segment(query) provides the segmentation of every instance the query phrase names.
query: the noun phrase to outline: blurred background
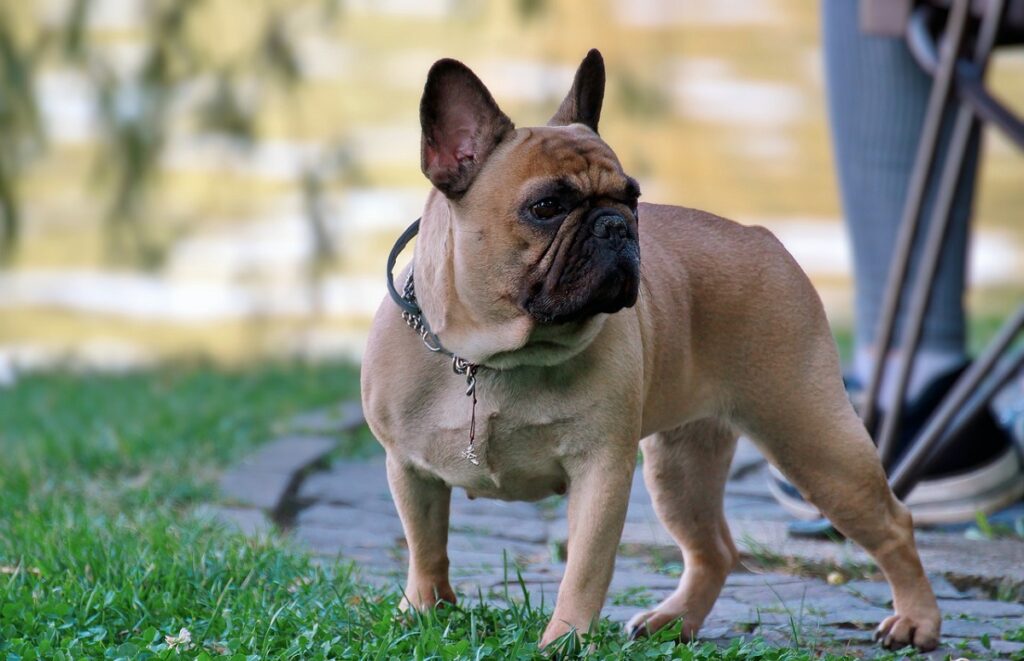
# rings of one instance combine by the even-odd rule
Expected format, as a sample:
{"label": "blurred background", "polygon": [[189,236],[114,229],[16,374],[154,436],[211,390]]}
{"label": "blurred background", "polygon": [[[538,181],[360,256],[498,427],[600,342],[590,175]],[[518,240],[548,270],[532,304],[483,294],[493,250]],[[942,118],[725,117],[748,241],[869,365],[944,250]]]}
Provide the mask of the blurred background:
{"label": "blurred background", "polygon": [[[818,2],[787,0],[0,0],[0,381],[21,370],[55,363],[117,368],[200,354],[231,364],[266,355],[359,356],[372,315],[384,294],[384,258],[397,234],[417,216],[429,186],[419,170],[418,101],[427,70],[438,57],[457,57],[472,66],[517,125],[544,124],[568,89],[575,67],[590,46],[602,49],[610,74],[601,131],[644,190],[644,200],[698,207],[774,230],[816,282],[838,333],[849,326],[851,310],[850,258],[840,214],[824,104]],[[1024,295],[1024,158],[991,131],[984,146],[970,272],[970,308],[975,320],[999,319]],[[997,54],[990,74],[993,90],[1019,112],[1024,108],[1024,51]]]}

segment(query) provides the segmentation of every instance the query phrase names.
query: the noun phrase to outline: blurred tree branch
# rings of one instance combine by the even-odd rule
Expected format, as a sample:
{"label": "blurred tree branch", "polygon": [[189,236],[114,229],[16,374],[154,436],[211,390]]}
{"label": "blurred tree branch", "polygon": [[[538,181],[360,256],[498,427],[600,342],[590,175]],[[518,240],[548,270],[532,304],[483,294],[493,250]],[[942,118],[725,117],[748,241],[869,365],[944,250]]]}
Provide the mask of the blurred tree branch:
{"label": "blurred tree branch", "polygon": [[9,16],[4,7],[0,5],[0,261],[9,259],[18,238],[21,218],[18,191],[18,177],[32,156],[43,148],[43,133],[32,84],[34,69],[41,53],[36,44],[19,48]]}
{"label": "blurred tree branch", "polygon": [[[143,4],[147,13],[142,29],[144,53],[139,66],[132,70],[118,65],[88,29],[94,8],[93,0],[70,0],[56,27],[39,28],[18,41],[8,10],[18,0],[0,0],[0,261],[11,258],[24,220],[18,184],[33,158],[46,150],[45,130],[37,104],[35,82],[42,61],[59,60],[84,77],[93,90],[99,130],[95,172],[108,194],[105,226],[111,259],[150,268],[159,266],[166,249],[147,226],[146,217],[153,188],[158,185],[161,161],[182,105],[177,103],[185,91],[202,90],[205,96],[186,110],[201,134],[228,138],[228,144],[245,149],[258,142],[257,119],[262,102],[277,89],[290,90],[302,80],[302,68],[282,9],[293,5],[275,0],[264,0],[259,35],[250,52],[226,64],[208,55],[190,32],[190,20],[208,0],[152,0]],[[309,204],[310,199],[320,197],[325,174],[307,169],[297,174],[318,247],[313,258],[317,273],[335,251],[324,247],[322,204]],[[319,15],[324,25],[341,14],[341,0],[322,0]],[[240,81],[256,81],[242,92]]]}

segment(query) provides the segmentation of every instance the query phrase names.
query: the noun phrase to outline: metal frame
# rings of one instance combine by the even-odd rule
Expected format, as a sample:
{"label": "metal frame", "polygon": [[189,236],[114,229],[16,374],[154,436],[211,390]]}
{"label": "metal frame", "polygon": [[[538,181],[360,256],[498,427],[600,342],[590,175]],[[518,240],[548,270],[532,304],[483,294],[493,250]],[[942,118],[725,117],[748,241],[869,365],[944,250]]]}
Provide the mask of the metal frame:
{"label": "metal frame", "polygon": [[[953,205],[970,137],[977,129],[979,121],[970,104],[961,102],[956,109],[953,131],[937,187],[937,198],[931,214],[920,263],[914,277],[900,347],[901,360],[896,375],[896,384],[887,403],[885,416],[877,440],[880,455],[885,466],[891,464],[910,375],[915,361],[942,248],[947,234]],[[979,78],[983,75],[998,33],[1005,0],[992,0],[983,17],[980,32],[974,48],[973,64]],[[940,75],[955,76],[959,55],[954,48],[949,48],[951,56],[944,58],[945,70],[940,69]],[[888,344],[880,342],[877,351],[873,376],[884,373]],[[954,6],[954,12],[966,14],[970,0],[960,0]],[[903,291],[908,282],[890,278],[889,289],[898,288]],[[914,170],[930,170],[931,163],[916,162]],[[922,203],[925,190],[920,190],[918,199],[907,202],[916,201],[919,208]],[[892,327],[883,329],[890,338],[893,333]],[[908,254],[903,255],[903,260],[908,261],[911,246],[907,246]],[[892,314],[888,321],[894,326],[896,314]],[[877,394],[877,390],[868,394],[872,402]],[[944,103],[939,111],[941,116],[946,107]],[[898,293],[895,297],[897,304],[901,297]]]}
{"label": "metal frame", "polygon": [[[947,47],[930,93],[924,125],[918,148],[901,219],[899,232],[883,300],[882,314],[876,336],[878,348],[865,393],[866,401],[862,417],[869,431],[875,427],[878,409],[877,402],[885,365],[884,357],[893,339],[895,323],[901,303],[913,245],[920,226],[920,216],[943,119],[950,95],[955,61],[962,47],[967,27],[968,2],[957,2],[950,17],[946,37]],[[887,460],[887,451],[882,451],[883,463]]]}
{"label": "metal frame", "polygon": [[[964,39],[964,23],[970,0],[957,0],[950,16],[945,51],[937,68],[934,58],[926,57],[936,51],[927,38],[928,8],[919,7],[911,21],[908,36],[912,51],[924,68],[935,76],[938,88],[947,77],[954,81],[958,98],[952,136],[937,186],[937,196],[917,271],[914,275],[900,349],[901,361],[878,439],[879,452],[890,473],[893,488],[901,498],[911,490],[926,469],[928,463],[989,401],[1001,384],[1013,376],[1012,363],[1022,364],[1020,359],[1000,366],[999,375],[985,382],[1024,325],[1024,306],[1006,323],[994,342],[958,381],[898,465],[892,467],[894,447],[907,388],[919,344],[940,255],[949,226],[950,214],[970,137],[983,119],[989,119],[1024,149],[1024,125],[984,90],[983,76],[1000,31],[1006,0],[991,0],[984,10],[971,60],[960,59],[959,48]],[[897,257],[888,285],[887,297],[892,305],[885,309],[879,339],[875,362],[868,402],[877,403],[878,390],[902,295],[908,284],[906,269],[913,242],[911,235]],[[938,131],[923,134],[920,153],[931,157],[915,161],[913,180],[928,179]],[[913,218],[904,217],[904,234],[915,234],[927,185],[910,189],[905,210],[917,212]],[[940,104],[935,93],[930,101],[927,118],[940,125],[947,103]],[[974,394],[974,403],[966,406]]]}
{"label": "metal frame", "polygon": [[[934,79],[889,274],[878,331],[875,359],[867,386],[862,419],[869,430],[881,425],[876,441],[894,493],[901,499],[907,496],[926,471],[931,460],[953,441],[1024,364],[1024,351],[1014,359],[1007,359],[1014,339],[1024,330],[1024,304],[1007,320],[990,344],[960,377],[895,467],[893,457],[909,378],[913,368],[941,251],[947,234],[951,210],[971,133],[984,121],[1000,129],[1008,139],[1024,151],[1024,123],[984,89],[984,73],[999,34],[1006,7],[1006,0],[990,0],[984,8],[971,56],[967,59],[962,53],[968,38],[971,0],[954,0],[940,40],[932,38],[929,28],[935,10],[927,5],[918,6],[910,20],[906,40],[916,60]],[[884,407],[879,406],[879,393],[904,293],[910,294],[900,345],[901,360],[896,373],[896,385]],[[919,263],[911,279],[910,259],[920,226],[923,205],[935,167],[939,168],[936,198]],[[937,144],[946,111],[955,108],[955,118],[950,143],[943,164],[935,164]],[[791,534],[807,536],[835,536],[835,531],[826,520],[791,524]]]}

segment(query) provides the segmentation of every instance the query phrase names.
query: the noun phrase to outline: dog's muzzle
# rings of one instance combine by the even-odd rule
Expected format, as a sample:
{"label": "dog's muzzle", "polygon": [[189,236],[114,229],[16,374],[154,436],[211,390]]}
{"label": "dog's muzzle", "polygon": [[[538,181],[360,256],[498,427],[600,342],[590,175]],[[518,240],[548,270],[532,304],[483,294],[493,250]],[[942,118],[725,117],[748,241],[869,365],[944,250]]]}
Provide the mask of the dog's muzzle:
{"label": "dog's muzzle", "polygon": [[602,207],[590,210],[567,248],[569,252],[559,261],[560,267],[557,272],[549,273],[528,292],[524,307],[539,323],[554,324],[577,321],[602,313],[614,313],[635,303],[639,286],[640,256],[636,225],[614,208]]}

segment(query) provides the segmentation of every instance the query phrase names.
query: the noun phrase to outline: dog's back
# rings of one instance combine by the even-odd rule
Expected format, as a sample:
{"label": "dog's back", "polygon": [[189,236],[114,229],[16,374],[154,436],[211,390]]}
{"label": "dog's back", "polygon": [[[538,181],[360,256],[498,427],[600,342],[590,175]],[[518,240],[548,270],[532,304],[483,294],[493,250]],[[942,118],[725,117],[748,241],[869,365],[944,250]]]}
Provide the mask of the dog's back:
{"label": "dog's back", "polygon": [[[667,393],[650,386],[644,413],[646,430],[657,430],[679,410],[691,410],[691,415],[718,414],[745,384],[759,382],[754,373],[761,370],[791,371],[793,379],[804,379],[805,355],[810,347],[838,370],[838,361],[828,357],[835,349],[819,297],[803,271],[776,237],[764,227],[746,226],[703,211],[670,205],[642,204],[639,209],[642,264],[642,285],[636,311],[648,332],[651,349],[646,379],[649,383],[678,382],[682,374],[684,387]],[[773,347],[768,356],[765,347]]]}

